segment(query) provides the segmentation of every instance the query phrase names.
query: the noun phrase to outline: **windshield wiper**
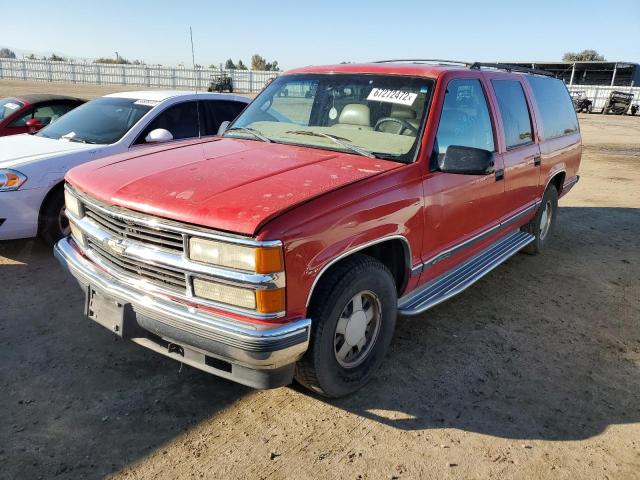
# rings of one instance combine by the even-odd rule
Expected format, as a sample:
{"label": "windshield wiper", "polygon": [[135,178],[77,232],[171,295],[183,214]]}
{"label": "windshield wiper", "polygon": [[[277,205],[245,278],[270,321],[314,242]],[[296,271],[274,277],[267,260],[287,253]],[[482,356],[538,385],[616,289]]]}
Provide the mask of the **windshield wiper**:
{"label": "windshield wiper", "polygon": [[255,129],[248,127],[232,127],[228,129],[227,129],[225,133],[227,132],[234,131],[243,131],[251,134],[256,138],[260,140],[265,142],[270,143],[273,141]]}
{"label": "windshield wiper", "polygon": [[331,140],[335,143],[347,149],[369,158],[377,158],[373,153],[369,151],[346,142],[349,142],[349,140],[344,138],[329,134],[321,132],[316,132],[304,130],[297,130],[293,131],[288,131],[284,133],[291,134],[304,135],[320,137],[327,138]]}

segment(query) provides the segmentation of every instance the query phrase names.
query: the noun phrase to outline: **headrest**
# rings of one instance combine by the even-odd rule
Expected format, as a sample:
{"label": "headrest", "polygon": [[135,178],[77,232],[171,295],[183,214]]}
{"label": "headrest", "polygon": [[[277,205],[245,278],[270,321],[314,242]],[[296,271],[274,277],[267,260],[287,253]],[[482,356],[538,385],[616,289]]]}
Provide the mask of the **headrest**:
{"label": "headrest", "polygon": [[357,104],[347,104],[342,110],[338,122],[341,124],[345,124],[370,127],[370,110],[367,105]]}
{"label": "headrest", "polygon": [[394,104],[391,109],[390,116],[391,117],[399,119],[405,119],[407,120],[416,119],[417,115],[416,111],[405,105]]}

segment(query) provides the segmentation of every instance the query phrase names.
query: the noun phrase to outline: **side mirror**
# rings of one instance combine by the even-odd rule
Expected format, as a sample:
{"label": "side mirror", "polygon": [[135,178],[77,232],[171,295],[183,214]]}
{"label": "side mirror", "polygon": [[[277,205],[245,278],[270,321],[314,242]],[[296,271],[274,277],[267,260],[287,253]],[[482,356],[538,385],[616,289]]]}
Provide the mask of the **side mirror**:
{"label": "side mirror", "polygon": [[173,140],[173,135],[166,129],[159,128],[151,131],[145,138],[145,143],[162,143],[167,142]]}
{"label": "side mirror", "polygon": [[28,133],[33,134],[37,133],[38,131],[44,127],[44,125],[39,119],[33,118],[26,121],[25,125],[28,129]]}
{"label": "side mirror", "polygon": [[447,149],[446,153],[438,157],[438,166],[440,171],[448,173],[476,175],[485,175],[495,173],[493,152],[487,150],[470,147],[450,145]]}
{"label": "side mirror", "polygon": [[218,136],[222,136],[228,128],[231,122],[229,121],[223,121],[220,125],[217,134]]}

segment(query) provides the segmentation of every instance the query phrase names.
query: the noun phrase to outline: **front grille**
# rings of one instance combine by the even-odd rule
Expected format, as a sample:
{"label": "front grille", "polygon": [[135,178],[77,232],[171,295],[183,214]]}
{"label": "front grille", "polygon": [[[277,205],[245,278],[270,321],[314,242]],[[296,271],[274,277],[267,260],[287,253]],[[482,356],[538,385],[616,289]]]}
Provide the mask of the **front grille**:
{"label": "front grille", "polygon": [[87,243],[92,252],[109,268],[124,275],[143,278],[153,284],[184,294],[186,290],[186,282],[185,273],[162,266],[151,265],[119,255],[112,253],[99,243],[88,237]]}
{"label": "front grille", "polygon": [[181,234],[152,228],[133,222],[126,222],[120,219],[105,214],[101,211],[85,203],[85,215],[90,218],[100,226],[100,228],[117,238],[127,239],[133,241],[175,252],[183,253],[183,238]]}

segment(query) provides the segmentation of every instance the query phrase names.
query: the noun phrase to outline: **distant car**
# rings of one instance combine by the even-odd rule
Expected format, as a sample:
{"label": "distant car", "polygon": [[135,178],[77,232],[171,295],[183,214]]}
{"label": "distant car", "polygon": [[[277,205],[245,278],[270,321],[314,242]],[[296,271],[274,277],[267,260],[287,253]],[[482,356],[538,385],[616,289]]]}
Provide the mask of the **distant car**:
{"label": "distant car", "polygon": [[220,92],[227,91],[232,94],[233,90],[233,82],[231,77],[224,75],[212,75],[211,78],[210,84],[208,88],[208,92]]}
{"label": "distant car", "polygon": [[630,107],[632,103],[634,97],[633,93],[630,93],[618,91],[612,91],[608,100],[604,108],[603,113],[608,114],[624,115]]}
{"label": "distant car", "polygon": [[135,152],[146,145],[217,134],[221,122],[233,120],[250,101],[246,97],[224,94],[175,91],[144,91],[112,94],[88,102],[33,135],[17,135],[0,139],[0,240],[24,238],[39,235],[50,244],[69,233],[69,226],[64,213],[63,177],[69,168],[107,156],[124,152]]}
{"label": "distant car", "polygon": [[577,113],[585,112],[586,113],[591,113],[593,109],[593,102],[587,98],[585,92],[581,91],[571,92],[571,97],[574,109]]}
{"label": "distant car", "polygon": [[35,133],[56,120],[63,115],[86,102],[86,100],[67,96],[44,94],[33,94],[16,97],[9,97],[0,99],[0,136],[6,136],[25,133]]}

